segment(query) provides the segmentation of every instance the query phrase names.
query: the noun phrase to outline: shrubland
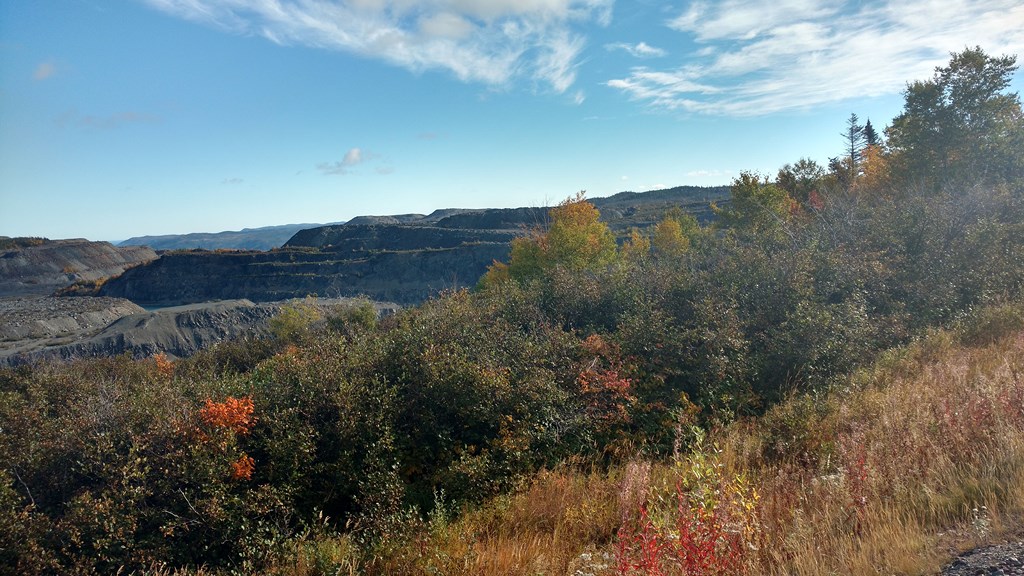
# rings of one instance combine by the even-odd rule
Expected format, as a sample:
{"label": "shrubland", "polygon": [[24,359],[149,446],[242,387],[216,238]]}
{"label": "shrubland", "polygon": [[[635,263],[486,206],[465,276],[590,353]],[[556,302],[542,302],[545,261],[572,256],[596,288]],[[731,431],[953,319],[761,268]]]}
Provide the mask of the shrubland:
{"label": "shrubland", "polygon": [[775,178],[743,173],[709,227],[675,211],[650,231],[634,231],[619,243],[581,194],[550,210],[550,224],[514,240],[509,263],[495,263],[474,291],[450,293],[384,319],[365,306],[329,312],[298,302],[275,320],[272,339],[226,343],[186,359],[97,359],[0,371],[0,529],[0,567],[16,573],[221,572],[300,574],[705,574],[924,573],[937,567],[941,549],[1003,530],[1024,508],[1024,389],[1019,376],[1024,366],[1024,126],[1018,96],[1004,93],[1014,61],[974,50],[958,54],[930,80],[908,85],[906,110],[877,142],[821,168],[808,159],[783,167]]}

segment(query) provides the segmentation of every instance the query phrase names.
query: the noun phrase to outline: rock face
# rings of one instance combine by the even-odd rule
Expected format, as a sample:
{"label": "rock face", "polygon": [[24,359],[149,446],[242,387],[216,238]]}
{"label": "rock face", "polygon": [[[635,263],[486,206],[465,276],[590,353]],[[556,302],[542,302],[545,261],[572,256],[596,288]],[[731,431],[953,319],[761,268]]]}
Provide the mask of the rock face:
{"label": "rock face", "polygon": [[165,306],[221,299],[247,298],[259,302],[297,298],[313,295],[331,298],[364,296],[372,300],[409,304],[420,302],[444,289],[464,287],[475,283],[494,259],[506,259],[509,249],[508,243],[491,243],[440,249],[432,248],[404,251],[358,252],[343,254],[330,251],[287,250],[268,252],[213,253],[209,252],[180,252],[164,254],[160,259],[130,270],[104,284],[98,294],[102,296],[122,297],[147,306]]}
{"label": "rock face", "polygon": [[[103,284],[96,295],[126,298],[146,306],[169,306],[214,300],[244,298],[260,302],[316,295],[320,297],[366,297],[372,300],[414,305],[444,290],[473,286],[495,260],[508,260],[511,239],[529,229],[545,225],[548,209],[540,208],[468,210],[458,209],[438,210],[429,215],[366,216],[353,219],[348,224],[327,226],[298,231],[280,250],[233,252],[179,251],[162,253],[160,259],[131,269]],[[682,187],[645,193],[624,192],[611,197],[591,200],[602,212],[602,219],[614,230],[624,234],[630,227],[649,227],[661,219],[668,208],[679,207],[705,221],[711,217],[709,203],[727,200],[728,188]]]}
{"label": "rock face", "polygon": [[[149,312],[143,310],[122,316],[97,331],[84,330],[56,339],[39,339],[19,342],[10,347],[0,349],[0,363],[13,365],[44,360],[66,360],[76,358],[119,355],[125,353],[140,358],[163,352],[178,357],[184,357],[214,343],[247,335],[262,335],[266,332],[268,320],[281,308],[278,304],[257,305],[245,299],[170,308]],[[67,298],[63,300],[93,300],[90,298]]]}
{"label": "rock face", "polygon": [[471,245],[506,243],[520,233],[514,229],[462,229],[437,226],[382,224],[328,226],[300,231],[285,244],[285,248],[316,248],[338,254],[456,248]]}
{"label": "rock face", "polygon": [[157,255],[151,248],[136,246],[116,247],[107,242],[94,242],[82,239],[42,241],[37,245],[27,246],[17,246],[0,251],[0,296],[48,295],[59,289],[80,281],[93,281],[120,274],[130,267],[156,259]]}
{"label": "rock face", "polygon": [[[262,337],[268,334],[269,320],[290,302],[255,303],[245,299],[195,304],[148,311],[126,300],[111,298],[76,297],[72,298],[24,298],[0,300],[0,326],[3,336],[0,340],[0,365],[14,366],[33,362],[128,354],[136,358],[145,358],[161,352],[176,357],[187,357],[201,349],[219,342],[244,337]],[[319,299],[314,303],[328,312],[337,307],[351,306],[354,301],[343,299]],[[399,309],[396,304],[373,302],[379,314],[387,314]]]}
{"label": "rock face", "polygon": [[91,298],[21,297],[0,299],[0,350],[10,347],[12,342],[33,339],[57,339],[85,332],[98,331],[118,319],[127,315],[145,312],[143,308],[127,300],[118,298]]}

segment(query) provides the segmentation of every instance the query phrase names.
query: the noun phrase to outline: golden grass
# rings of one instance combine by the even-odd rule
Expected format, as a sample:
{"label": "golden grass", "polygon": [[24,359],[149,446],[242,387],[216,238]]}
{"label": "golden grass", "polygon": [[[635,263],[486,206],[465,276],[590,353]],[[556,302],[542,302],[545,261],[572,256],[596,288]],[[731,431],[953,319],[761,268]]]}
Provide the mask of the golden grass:
{"label": "golden grass", "polygon": [[[955,348],[942,333],[852,379],[848,388],[829,397],[831,412],[839,417],[820,423],[831,428],[829,436],[835,443],[836,463],[825,470],[793,466],[791,462],[771,463],[760,468],[765,545],[754,571],[767,574],[934,574],[953,549],[993,538],[1000,530],[1002,517],[1018,517],[1024,509],[1024,387],[1020,374],[1024,366],[1024,333],[981,349]],[[742,447],[750,438],[733,437],[730,442]]]}
{"label": "golden grass", "polygon": [[[1020,528],[1015,521],[1024,511],[1024,332],[978,348],[959,347],[950,333],[937,332],[913,346],[887,355],[882,361],[850,378],[847,385],[815,400],[792,398],[758,421],[738,423],[710,436],[703,466],[715,466],[723,484],[737,478],[748,478],[757,494],[744,561],[749,574],[934,574],[954,551],[996,538],[1004,531]],[[599,575],[616,573],[617,532],[624,523],[635,528],[641,503],[658,519],[651,524],[671,540],[671,514],[679,514],[672,489],[687,484],[693,460],[674,463],[633,462],[606,472],[575,473],[571,468],[541,472],[528,487],[442,525],[433,524],[418,538],[388,556],[341,573],[488,575]],[[668,574],[679,564],[667,563],[663,567]]]}

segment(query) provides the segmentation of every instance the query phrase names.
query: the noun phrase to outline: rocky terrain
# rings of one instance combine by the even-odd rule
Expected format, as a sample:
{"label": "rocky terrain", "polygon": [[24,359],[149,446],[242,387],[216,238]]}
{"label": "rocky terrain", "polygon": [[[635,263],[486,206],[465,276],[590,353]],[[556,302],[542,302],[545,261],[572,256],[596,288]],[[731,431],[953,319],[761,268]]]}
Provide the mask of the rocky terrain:
{"label": "rocky terrain", "polygon": [[[147,311],[126,300],[113,298],[76,297],[72,298],[28,298],[0,300],[0,326],[3,337],[0,343],[0,365],[15,365],[38,361],[127,354],[140,358],[162,353],[177,357],[188,357],[201,349],[219,342],[249,336],[263,336],[267,334],[269,321],[288,302],[255,303],[245,299],[195,304]],[[325,308],[350,305],[352,300],[318,300],[316,304]],[[374,303],[379,313],[385,313],[398,309],[394,304]]]}
{"label": "rocky terrain", "polygon": [[18,241],[7,239],[0,246],[0,296],[48,295],[59,289],[76,282],[94,282],[107,277],[119,275],[130,267],[154,260],[159,256],[151,249],[139,246],[117,247],[107,242],[94,242],[82,239],[56,240],[36,239],[32,242]]}
{"label": "rocky terrain", "polygon": [[942,570],[941,576],[1024,576],[1024,541],[1017,540],[996,545],[977,548],[969,551],[959,556]]}
{"label": "rocky terrain", "polygon": [[97,295],[127,298],[145,306],[168,306],[222,299],[246,298],[258,302],[273,301],[315,295],[322,298],[361,297],[406,305],[421,302],[443,290],[473,285],[493,260],[506,258],[509,248],[507,243],[490,243],[441,249],[432,248],[404,251],[385,251],[342,254],[330,251],[298,250],[223,253],[205,252],[167,252],[158,260],[131,270],[105,283],[98,291]]}
{"label": "rocky terrain", "polygon": [[[126,298],[146,306],[167,306],[216,300],[244,298],[259,302],[316,295],[323,297],[360,297],[409,305],[419,303],[443,290],[473,286],[495,260],[507,260],[511,239],[533,227],[543,225],[548,211],[542,208],[470,210],[444,209],[426,215],[362,216],[345,223],[298,231],[281,249],[266,252],[246,251],[174,251],[162,253],[160,259],[124,272],[90,294]],[[592,200],[610,227],[624,236],[631,227],[644,228],[655,224],[669,207],[679,207],[705,221],[711,217],[710,203],[727,201],[728,188],[681,187],[644,193],[627,192]]]}
{"label": "rocky terrain", "polygon": [[55,341],[65,337],[85,332],[98,331],[118,319],[127,315],[145,312],[143,308],[127,300],[119,298],[93,298],[19,297],[0,299],[0,350],[12,347],[14,342],[35,339],[51,339]]}
{"label": "rocky terrain", "polygon": [[[0,364],[124,353],[143,357],[159,352],[184,357],[213,342],[266,331],[268,319],[280,310],[281,301],[315,295],[323,302],[336,298],[362,298],[401,305],[414,305],[444,290],[473,286],[495,260],[507,260],[511,239],[545,223],[548,209],[542,208],[468,210],[447,208],[425,215],[360,216],[345,224],[297,230],[281,248],[272,250],[174,250],[157,253],[147,246],[120,246],[83,240],[0,239],[0,299],[0,332]],[[623,236],[633,227],[644,228],[659,221],[667,208],[677,206],[704,220],[711,218],[710,203],[727,201],[729,189],[682,187],[645,193],[626,192],[593,201],[610,227]],[[289,227],[238,232],[282,232]],[[153,237],[131,239],[161,246]],[[202,234],[176,240],[202,240]],[[42,297],[56,293],[77,297]]]}

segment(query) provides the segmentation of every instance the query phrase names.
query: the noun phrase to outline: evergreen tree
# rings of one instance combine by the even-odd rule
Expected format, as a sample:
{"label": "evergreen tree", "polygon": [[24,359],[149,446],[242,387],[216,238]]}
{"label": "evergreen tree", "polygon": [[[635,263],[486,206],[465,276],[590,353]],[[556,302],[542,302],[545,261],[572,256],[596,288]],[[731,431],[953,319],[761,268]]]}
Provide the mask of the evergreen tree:
{"label": "evergreen tree", "polygon": [[878,135],[871,123],[869,118],[863,128],[863,133],[866,146],[877,146],[881,143]]}
{"label": "evergreen tree", "polygon": [[852,112],[847,122],[847,127],[842,135],[845,140],[845,148],[849,161],[850,179],[853,180],[856,175],[861,153],[864,147],[866,138],[865,133],[865,127],[859,123],[858,116]]}

